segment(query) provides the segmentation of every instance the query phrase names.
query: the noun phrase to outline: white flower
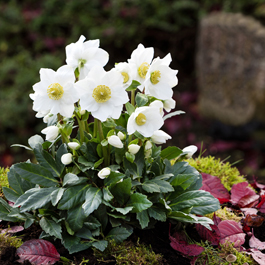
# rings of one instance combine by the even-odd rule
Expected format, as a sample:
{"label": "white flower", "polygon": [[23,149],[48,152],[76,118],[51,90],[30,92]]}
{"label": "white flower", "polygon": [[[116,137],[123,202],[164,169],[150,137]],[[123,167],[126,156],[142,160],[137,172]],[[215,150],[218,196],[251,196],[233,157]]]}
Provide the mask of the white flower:
{"label": "white flower", "polygon": [[69,148],[71,148],[73,150],[78,150],[80,148],[80,144],[76,142],[69,142],[68,144]]}
{"label": "white flower", "polygon": [[53,116],[54,115],[49,113],[43,117],[43,121],[44,123],[48,123],[49,118]]}
{"label": "white flower", "polygon": [[33,110],[40,112],[49,112],[55,115],[59,113],[66,117],[71,117],[73,113],[74,109],[74,103],[78,101],[78,97],[74,87],[75,78],[73,70],[70,66],[65,65],[59,68],[56,72],[51,69],[40,69],[40,82],[36,83],[33,87],[35,93],[29,96],[34,100],[33,105]]}
{"label": "white flower", "polygon": [[64,165],[68,165],[68,164],[72,163],[72,156],[74,156],[70,153],[67,153],[61,156],[61,161]]}
{"label": "white flower", "polygon": [[120,131],[117,133],[117,136],[121,139],[119,140],[124,140],[125,138],[125,134]]}
{"label": "white flower", "polygon": [[72,43],[66,46],[66,63],[71,66],[74,70],[79,67],[79,80],[80,80],[86,77],[86,76],[93,66],[98,65],[103,67],[107,64],[109,57],[108,53],[99,47],[99,40],[93,40],[85,41],[85,38],[82,34],[79,39],[76,43]]}
{"label": "white flower", "polygon": [[166,142],[166,140],[171,139],[171,136],[166,133],[165,132],[161,130],[156,130],[158,131],[155,131],[153,135],[151,137],[152,141],[156,144],[162,144]]}
{"label": "white flower", "polygon": [[123,78],[123,83],[124,89],[128,88],[131,84],[133,79],[134,81],[135,77],[135,74],[133,74],[133,71],[128,63],[124,62],[122,63],[120,63],[116,64],[114,69],[118,71],[122,76]]}
{"label": "white flower", "polygon": [[173,97],[173,92],[172,88],[177,85],[178,81],[176,74],[179,72],[176,70],[172,70],[169,66],[170,62],[172,61],[171,56],[170,54],[169,54],[162,59],[158,58],[154,59],[148,70],[144,83],[142,84],[145,89],[145,94],[154,96],[158,99],[165,100]]}
{"label": "white flower", "polygon": [[152,102],[151,102],[149,106],[151,107],[155,107],[159,108],[160,112],[160,114],[163,118],[164,114],[163,108],[163,104],[160,100],[156,100]]}
{"label": "white flower", "polygon": [[148,140],[147,142],[146,140],[145,146],[145,150],[150,150],[152,147],[152,143]]}
{"label": "white flower", "polygon": [[[137,48],[132,52],[131,57],[128,61],[131,67],[135,73],[135,80],[140,82],[142,84],[144,81],[154,54],[154,50],[152,47],[146,48],[141,44],[139,44]],[[143,87],[142,85],[138,87],[142,92],[144,87],[144,85]]]}
{"label": "white flower", "polygon": [[104,179],[109,176],[111,172],[110,168],[106,167],[107,168],[104,168],[98,172],[98,177],[102,179]]}
{"label": "white flower", "polygon": [[130,153],[134,155],[140,150],[140,146],[136,144],[130,144],[128,147],[129,154]]}
{"label": "white flower", "polygon": [[128,120],[127,127],[128,134],[130,135],[137,131],[145,137],[151,137],[155,131],[162,127],[162,126],[164,122],[162,116],[161,116],[159,108],[155,107],[145,106],[147,107],[142,107],[136,108],[135,112],[132,113]]}
{"label": "white flower", "polygon": [[110,135],[112,136],[108,137],[108,139],[107,139],[109,144],[117,148],[123,148],[123,144],[118,136],[114,135]]}
{"label": "white flower", "polygon": [[94,118],[104,121],[108,118],[118,119],[120,117],[122,109],[124,104],[129,101],[128,95],[123,86],[123,79],[121,74],[113,69],[107,73],[102,67],[96,66],[91,69],[91,70],[86,78],[77,82],[75,85],[80,95],[80,105],[82,110],[86,110],[90,112]]}
{"label": "white flower", "polygon": [[169,112],[172,110],[170,109],[174,109],[176,104],[176,101],[171,98],[169,99],[167,99],[163,101],[163,106],[166,111]]}
{"label": "white flower", "polygon": [[59,128],[56,126],[49,126],[45,128],[40,132],[46,135],[46,140],[48,141],[52,141],[56,139],[59,134]]}
{"label": "white flower", "polygon": [[198,149],[197,146],[193,145],[191,145],[186,147],[182,150],[182,151],[187,153],[187,158],[191,158],[192,156],[197,150]]}

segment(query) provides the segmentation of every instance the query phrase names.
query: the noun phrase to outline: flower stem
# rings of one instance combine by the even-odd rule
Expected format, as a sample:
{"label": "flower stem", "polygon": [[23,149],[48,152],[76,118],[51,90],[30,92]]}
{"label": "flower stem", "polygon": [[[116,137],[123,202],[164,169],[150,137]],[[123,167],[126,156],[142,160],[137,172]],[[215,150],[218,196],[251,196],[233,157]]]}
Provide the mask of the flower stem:
{"label": "flower stem", "polygon": [[135,105],[135,90],[132,90],[131,93],[131,103],[134,107]]}
{"label": "flower stem", "polygon": [[[103,155],[104,159],[104,165],[105,167],[108,166],[110,161],[109,162],[108,147],[106,146],[102,146]],[[101,121],[97,120],[98,125],[98,129],[100,140],[101,141],[105,140],[104,139],[104,135],[103,132],[102,125]],[[96,119],[95,120],[96,122]]]}
{"label": "flower stem", "polygon": [[79,115],[76,111],[75,114],[79,127],[80,141],[81,146],[84,141],[84,134],[85,126],[83,121],[79,118]]}

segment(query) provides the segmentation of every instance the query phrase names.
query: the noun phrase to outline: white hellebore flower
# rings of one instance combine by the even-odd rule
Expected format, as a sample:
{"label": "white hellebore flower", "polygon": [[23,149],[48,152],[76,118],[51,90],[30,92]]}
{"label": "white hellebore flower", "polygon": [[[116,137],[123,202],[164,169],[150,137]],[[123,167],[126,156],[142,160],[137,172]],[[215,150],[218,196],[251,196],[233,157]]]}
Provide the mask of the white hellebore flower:
{"label": "white hellebore flower", "polygon": [[140,150],[140,146],[136,144],[130,144],[128,147],[129,154],[130,153],[134,155]]}
{"label": "white hellebore flower", "polygon": [[115,135],[111,135],[111,136],[107,138],[109,139],[107,139],[109,144],[117,148],[123,148],[123,143],[122,143],[120,138],[119,137]]}
{"label": "white hellebore flower", "polygon": [[158,131],[155,131],[153,135],[151,137],[152,141],[156,144],[162,144],[166,142],[166,140],[171,139],[171,136],[166,133],[165,132],[161,130],[156,130]]}
{"label": "white hellebore flower", "polygon": [[71,66],[74,71],[77,67],[79,70],[79,80],[80,80],[86,77],[86,76],[93,66],[97,65],[102,66],[102,67],[106,65],[109,59],[109,56],[107,52],[99,47],[99,40],[93,40],[85,41],[86,38],[82,35],[81,35],[79,39],[76,43],[72,43],[66,46],[66,63]]}
{"label": "white hellebore flower", "polygon": [[80,144],[76,142],[69,142],[68,145],[70,149],[74,150],[78,150],[80,148]]}
{"label": "white hellebore flower", "polygon": [[120,63],[116,64],[114,69],[118,71],[122,75],[123,79],[123,83],[124,89],[128,88],[131,84],[132,82],[135,78],[133,74],[133,71],[128,63],[124,62],[122,63]]}
{"label": "white hellebore flower", "polygon": [[82,110],[86,110],[91,113],[93,117],[99,119],[100,121],[104,121],[108,118],[118,119],[120,117],[122,109],[124,104],[129,101],[128,95],[123,86],[123,78],[120,73],[113,69],[107,73],[102,67],[98,66],[94,66],[89,73],[85,79],[78,81],[75,85],[79,93],[80,99],[80,105]]}
{"label": "white hellebore flower", "polygon": [[106,167],[107,168],[104,168],[98,172],[98,177],[102,179],[104,179],[109,176],[111,172],[110,168]]}
{"label": "white hellebore flower", "polygon": [[159,108],[160,112],[160,114],[163,118],[164,114],[163,108],[163,104],[160,100],[156,100],[152,102],[151,102],[149,106],[151,107],[155,107]]}
{"label": "white hellebore flower", "polygon": [[61,161],[64,165],[68,165],[68,164],[72,163],[72,156],[74,156],[70,153],[67,153],[63,155],[62,154]]}
{"label": "white hellebore flower", "polygon": [[174,99],[170,98],[171,99],[167,99],[163,101],[163,106],[166,111],[169,112],[172,110],[170,109],[174,109],[176,105],[176,101]]}
{"label": "white hellebore flower", "polygon": [[[146,48],[141,44],[139,44],[137,48],[132,52],[131,57],[128,61],[135,74],[135,79],[133,80],[139,81],[142,85],[144,81],[154,55],[154,48],[152,47]],[[138,88],[142,91],[143,91],[144,86],[140,85]]]}
{"label": "white hellebore flower", "polygon": [[45,128],[40,132],[46,135],[46,140],[48,141],[52,141],[56,139],[59,134],[59,128],[56,126],[49,126]]}
{"label": "white hellebore flower", "polygon": [[169,54],[162,59],[158,58],[154,59],[148,70],[146,74],[146,78],[143,84],[143,87],[145,87],[145,94],[154,96],[158,99],[165,100],[173,97],[173,92],[172,88],[178,84],[178,80],[176,76],[178,72],[177,70],[174,70],[169,67],[170,62],[172,61],[171,56],[170,54]]}
{"label": "white hellebore flower", "polygon": [[152,152],[152,145],[151,141],[147,140],[149,141],[146,141],[144,150],[145,158],[149,158],[151,156]]}
{"label": "white hellebore flower", "polygon": [[65,65],[59,68],[56,72],[51,69],[40,69],[40,82],[36,83],[33,87],[34,93],[29,96],[34,100],[33,105],[33,111],[44,112],[49,111],[50,113],[55,115],[59,113],[63,116],[69,118],[72,116],[74,109],[74,103],[78,101],[77,93],[74,87],[75,77],[73,70],[70,66]]}
{"label": "white hellebore flower", "polygon": [[136,108],[135,112],[132,113],[128,120],[127,127],[128,134],[130,135],[137,131],[145,137],[151,137],[155,131],[162,127],[162,126],[164,122],[162,116],[161,116],[159,108],[155,107],[145,106],[146,107],[142,107]]}
{"label": "white hellebore flower", "polygon": [[181,151],[186,152],[187,152],[187,158],[191,158],[192,156],[197,150],[198,149],[197,146],[193,145],[191,145],[186,147]]}
{"label": "white hellebore flower", "polygon": [[117,133],[117,136],[121,139],[119,140],[124,140],[125,138],[125,134],[120,131]]}

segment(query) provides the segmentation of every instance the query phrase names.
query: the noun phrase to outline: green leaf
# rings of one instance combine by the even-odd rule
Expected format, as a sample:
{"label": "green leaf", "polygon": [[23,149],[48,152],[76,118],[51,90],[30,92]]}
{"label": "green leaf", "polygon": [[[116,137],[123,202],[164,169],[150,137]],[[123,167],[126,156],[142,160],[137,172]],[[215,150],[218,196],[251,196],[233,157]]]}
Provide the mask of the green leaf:
{"label": "green leaf", "polygon": [[63,181],[63,187],[67,186],[67,187],[81,184],[87,181],[87,178],[85,177],[79,177],[76,175],[72,173],[68,173],[64,176]]}
{"label": "green leaf", "polygon": [[72,236],[66,233],[63,233],[62,236],[62,243],[64,246],[69,252],[69,254],[71,254],[82,251],[89,248],[91,245],[90,241],[89,243],[81,244],[80,241],[81,240],[80,237],[74,236]]}
{"label": "green leaf", "polygon": [[114,128],[118,125],[116,124],[114,119],[110,118],[109,118],[104,122],[103,123],[103,124],[105,127]]}
{"label": "green leaf", "polygon": [[[22,212],[24,212],[41,208],[42,207],[49,202],[50,202],[51,198],[51,196],[50,196],[53,191],[57,189],[58,188],[52,187],[48,188],[42,188],[37,190],[29,196],[27,200],[22,204],[19,205],[21,205],[20,210]],[[18,203],[20,199],[20,198],[16,201],[16,205],[15,203],[16,207]],[[22,194],[21,198],[23,196]]]}
{"label": "green leaf", "polygon": [[70,187],[65,190],[61,200],[60,201],[57,207],[59,209],[63,210],[67,210],[72,208],[83,202],[85,198],[85,194],[89,187],[88,183],[87,185],[83,184],[84,185],[81,185]]}
{"label": "green leaf", "polygon": [[163,193],[171,192],[175,190],[174,189],[170,184],[168,181],[156,179],[152,179],[152,182],[156,183],[159,187],[160,191]]}
{"label": "green leaf", "polygon": [[87,228],[86,227],[82,227],[75,235],[81,238],[82,238],[86,239],[91,240],[92,236],[92,235],[91,231]]}
{"label": "green leaf", "polygon": [[90,186],[87,190],[85,195],[86,199],[83,205],[82,206],[84,210],[86,216],[87,216],[99,207],[99,206],[102,202],[102,192],[99,188],[93,187]]}
{"label": "green leaf", "polygon": [[125,177],[125,175],[121,173],[115,172],[112,171],[108,177],[104,179],[104,184],[105,186],[109,186],[118,182]]}
{"label": "green leaf", "polygon": [[28,143],[31,148],[33,149],[39,145],[40,144],[41,146],[44,142],[43,138],[39,135],[35,135],[33,136],[28,139]]}
{"label": "green leaf", "polygon": [[51,172],[54,177],[60,177],[60,169],[58,169],[57,164],[51,155],[46,151],[42,149],[42,145],[38,144],[40,145],[35,146],[35,147],[33,150],[36,158],[40,165],[47,169]]}
{"label": "green leaf", "polygon": [[9,201],[13,202],[15,203],[17,199],[18,199],[20,195],[12,189],[5,187],[2,188],[2,189],[6,199]]}
{"label": "green leaf", "polygon": [[98,208],[93,212],[93,214],[99,221],[101,225],[101,231],[104,231],[107,226],[108,222],[107,209],[105,205],[104,204],[100,204]]}
{"label": "green leaf", "polygon": [[171,179],[170,183],[173,187],[180,186],[185,190],[198,180],[198,175],[192,174],[178,174]]}
{"label": "green leaf", "polygon": [[136,94],[135,101],[138,107],[142,107],[143,106],[147,103],[148,103],[148,96],[139,92]]}
{"label": "green leaf", "polygon": [[107,234],[106,239],[113,240],[115,240],[116,243],[121,243],[131,235],[131,231],[130,233],[126,228],[122,227],[118,227],[111,229],[109,233]]}
{"label": "green leaf", "polygon": [[30,151],[32,151],[32,149],[27,146],[19,144],[14,144],[10,146],[13,147],[20,147]]}
{"label": "green leaf", "polygon": [[91,216],[88,216],[87,220],[84,224],[86,227],[92,231],[100,227],[101,225],[99,221],[94,217],[90,215]]}
{"label": "green leaf", "polygon": [[176,111],[175,111],[168,114],[163,117],[163,119],[164,121],[169,118],[177,115],[184,114],[185,114],[185,112],[180,110]]}
{"label": "green leaf", "polygon": [[147,209],[149,216],[159,221],[165,222],[167,217],[165,211],[162,209],[155,206],[153,206]]}
{"label": "green leaf", "polygon": [[64,154],[68,153],[67,146],[66,144],[61,144],[56,153],[55,159],[57,167],[57,169],[60,175],[62,174],[65,167],[65,165],[61,162],[61,158]]}
{"label": "green leaf", "polygon": [[16,204],[15,202],[14,207],[18,207],[25,203],[31,195],[35,194],[34,193],[39,191],[41,189],[39,188],[33,188],[29,190],[28,190],[16,200]]}
{"label": "green leaf", "polygon": [[199,215],[203,215],[214,212],[220,208],[220,205],[218,199],[214,198],[210,193],[202,190],[198,190],[194,191],[189,191],[184,193],[172,200],[170,204],[169,205],[172,209],[174,211],[180,211],[184,209],[192,207],[191,213],[197,214]]}
{"label": "green leaf", "polygon": [[62,234],[61,236],[62,230],[61,225],[56,223],[56,222],[45,217],[42,217],[39,223],[42,229],[47,233],[52,236],[55,236],[57,238],[62,239]]}
{"label": "green leaf", "polygon": [[151,180],[149,180],[145,181],[143,184],[142,182],[142,187],[145,191],[149,193],[160,192],[160,188],[159,188],[158,184],[157,184]]}
{"label": "green leaf", "polygon": [[67,213],[67,221],[73,231],[75,231],[75,232],[79,230],[83,227],[83,224],[86,218],[84,211],[82,207],[82,203],[74,208],[69,209]]}
{"label": "green leaf", "polygon": [[133,80],[131,84],[126,90],[127,91],[131,91],[136,90],[139,85],[141,85],[141,83],[137,82],[139,81]]}
{"label": "green leaf", "polygon": [[24,162],[25,163],[19,163],[14,165],[14,168],[17,173],[24,179],[31,182],[31,183],[38,184],[45,187],[52,187],[57,185],[59,181],[57,181],[49,170],[37,164],[28,163]]}
{"label": "green leaf", "polygon": [[127,160],[131,163],[133,163],[135,159],[135,155],[132,154],[128,152],[126,152],[125,155]]}
{"label": "green leaf", "polygon": [[104,160],[104,157],[103,157],[100,159],[95,163],[94,164],[93,168],[94,166],[94,169],[98,168],[98,166],[102,164]]}
{"label": "green leaf", "polygon": [[132,175],[133,179],[135,179],[139,177],[141,177],[141,175],[138,175],[137,167],[138,166],[134,163],[129,162],[125,157],[124,160],[124,167],[129,174]]}
{"label": "green leaf", "polygon": [[14,217],[10,217],[7,215],[11,212],[11,208],[12,208],[5,200],[0,197],[0,220],[10,221],[13,222],[17,222],[18,220],[18,219]]}
{"label": "green leaf", "polygon": [[121,182],[114,184],[116,185],[111,186],[110,190],[112,194],[117,201],[120,205],[124,205],[128,200],[130,196],[132,184],[131,182],[131,178],[126,178]]}
{"label": "green leaf", "polygon": [[51,202],[54,207],[59,201],[63,195],[65,189],[63,188],[58,188],[52,192],[51,195]]}
{"label": "green leaf", "polygon": [[94,247],[102,252],[105,250],[108,244],[108,241],[104,240],[100,240],[100,241],[93,242],[92,245]]}
{"label": "green leaf", "polygon": [[127,111],[130,116],[135,110],[135,108],[131,103],[127,102],[125,105]]}
{"label": "green leaf", "polygon": [[93,168],[94,164],[93,162],[89,162],[84,156],[79,156],[78,159],[79,164],[80,162],[79,166],[83,173],[84,171],[85,173],[85,171],[90,169]]}
{"label": "green leaf", "polygon": [[130,207],[120,208],[115,208],[116,211],[123,214],[124,215],[125,215],[130,212],[133,208],[132,206],[128,206]]}
{"label": "green leaf", "polygon": [[21,178],[19,174],[15,172],[14,166],[11,166],[10,170],[8,173],[8,178],[9,186],[20,195],[24,194],[26,191],[34,187],[35,185]]}
{"label": "green leaf", "polygon": [[83,143],[81,147],[80,148],[80,149],[83,153],[85,157],[87,160],[87,161],[95,163],[99,158],[97,152],[97,143],[91,141],[87,143]]}
{"label": "green leaf", "polygon": [[152,202],[148,200],[146,195],[139,193],[135,193],[130,196],[130,199],[127,205],[128,206],[132,206],[135,208],[131,211],[135,213],[140,212],[149,208],[152,206]]}
{"label": "green leaf", "polygon": [[102,189],[103,193],[103,198],[105,201],[109,201],[113,199],[114,197],[113,196],[109,190],[109,188],[107,187],[105,187]]}
{"label": "green leaf", "polygon": [[139,222],[141,226],[142,230],[143,229],[147,227],[149,222],[149,218],[147,210],[143,210],[143,211],[136,213],[136,218]]}
{"label": "green leaf", "polygon": [[105,139],[101,141],[101,145],[103,146],[107,146],[108,145],[108,141],[109,140]]}
{"label": "green leaf", "polygon": [[173,146],[170,146],[168,147],[163,150],[162,150],[160,154],[161,158],[170,160],[175,158],[179,156],[182,152],[182,150],[177,147]]}

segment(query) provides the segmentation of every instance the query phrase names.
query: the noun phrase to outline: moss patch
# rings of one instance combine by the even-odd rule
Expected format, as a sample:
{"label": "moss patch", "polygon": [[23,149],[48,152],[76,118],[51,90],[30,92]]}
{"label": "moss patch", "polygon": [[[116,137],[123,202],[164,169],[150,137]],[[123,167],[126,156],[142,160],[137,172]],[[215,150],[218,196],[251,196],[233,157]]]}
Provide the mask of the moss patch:
{"label": "moss patch", "polygon": [[1,168],[0,166],[0,194],[1,198],[3,196],[3,192],[2,188],[5,187],[9,187],[8,179],[7,174],[9,171],[9,169],[7,168]]}

